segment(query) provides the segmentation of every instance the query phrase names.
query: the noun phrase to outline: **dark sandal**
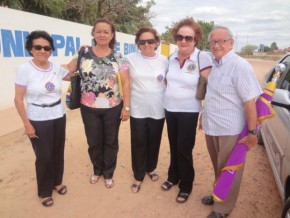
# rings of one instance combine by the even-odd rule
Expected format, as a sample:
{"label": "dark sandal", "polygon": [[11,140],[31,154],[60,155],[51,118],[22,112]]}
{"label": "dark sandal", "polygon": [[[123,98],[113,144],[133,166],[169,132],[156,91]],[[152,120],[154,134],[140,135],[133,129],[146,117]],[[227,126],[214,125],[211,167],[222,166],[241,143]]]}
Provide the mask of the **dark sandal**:
{"label": "dark sandal", "polygon": [[44,199],[46,200],[41,201],[42,205],[45,207],[51,207],[53,204],[53,200],[50,196],[49,198]]}
{"label": "dark sandal", "polygon": [[55,188],[57,187],[53,188],[59,193],[57,194],[64,195],[67,193],[67,188],[64,184],[60,189]]}
{"label": "dark sandal", "polygon": [[[184,192],[179,192],[177,196],[176,201],[178,203],[184,203],[188,200],[189,194]],[[180,198],[184,200],[182,200],[178,199]]]}
{"label": "dark sandal", "polygon": [[136,183],[132,184],[131,189],[133,193],[138,193],[139,192],[141,188],[141,184],[134,184]]}
{"label": "dark sandal", "polygon": [[169,191],[172,187],[174,184],[168,181],[165,181],[162,185],[161,187],[163,191]]}
{"label": "dark sandal", "polygon": [[219,213],[212,211],[211,214],[208,215],[207,218],[224,218],[228,217],[229,214],[225,214]]}
{"label": "dark sandal", "polygon": [[201,199],[201,202],[205,205],[213,205],[214,204],[214,200],[212,195],[208,195],[210,196],[206,196]]}
{"label": "dark sandal", "polygon": [[159,176],[157,172],[153,171],[154,172],[148,173],[148,175],[152,181],[157,181],[159,178]]}

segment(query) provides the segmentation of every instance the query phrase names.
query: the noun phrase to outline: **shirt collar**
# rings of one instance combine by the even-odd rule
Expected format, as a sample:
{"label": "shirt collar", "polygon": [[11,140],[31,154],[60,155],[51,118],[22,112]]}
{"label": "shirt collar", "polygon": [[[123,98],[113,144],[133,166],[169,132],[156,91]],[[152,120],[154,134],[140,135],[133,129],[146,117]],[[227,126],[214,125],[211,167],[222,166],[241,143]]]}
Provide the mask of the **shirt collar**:
{"label": "shirt collar", "polygon": [[[192,52],[190,56],[185,59],[196,60],[195,56],[197,56],[197,54],[200,50],[199,49],[195,47],[194,52]],[[170,60],[178,59],[178,53],[179,51],[178,50],[176,51],[170,56]]]}
{"label": "shirt collar", "polygon": [[230,51],[221,58],[219,62],[218,62],[214,57],[213,62],[217,67],[222,65],[228,62],[235,56],[235,52],[232,50]]}

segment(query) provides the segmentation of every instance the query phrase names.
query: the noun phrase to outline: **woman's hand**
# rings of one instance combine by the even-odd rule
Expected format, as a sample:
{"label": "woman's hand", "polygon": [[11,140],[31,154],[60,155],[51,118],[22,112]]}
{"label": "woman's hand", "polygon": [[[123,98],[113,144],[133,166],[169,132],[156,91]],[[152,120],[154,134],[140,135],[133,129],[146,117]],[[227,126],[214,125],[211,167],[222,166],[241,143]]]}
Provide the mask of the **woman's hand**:
{"label": "woman's hand", "polygon": [[123,106],[121,113],[121,117],[120,117],[122,121],[127,121],[129,119],[130,115],[130,111],[125,110],[125,109]]}
{"label": "woman's hand", "polygon": [[38,138],[38,137],[35,132],[35,130],[31,123],[30,122],[24,126],[25,130],[24,134],[28,136],[30,138]]}

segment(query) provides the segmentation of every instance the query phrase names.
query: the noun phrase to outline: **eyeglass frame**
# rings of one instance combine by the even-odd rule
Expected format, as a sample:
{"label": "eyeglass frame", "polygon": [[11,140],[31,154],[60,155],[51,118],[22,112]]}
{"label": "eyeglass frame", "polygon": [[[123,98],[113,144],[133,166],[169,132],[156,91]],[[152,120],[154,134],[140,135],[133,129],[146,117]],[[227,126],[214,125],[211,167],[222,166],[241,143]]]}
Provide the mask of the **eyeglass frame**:
{"label": "eyeglass frame", "polygon": [[44,51],[48,52],[52,50],[52,47],[50,46],[44,46],[38,45],[34,45],[31,47],[38,51],[42,50],[43,48],[44,50]]}
{"label": "eyeglass frame", "polygon": [[222,46],[223,45],[227,42],[233,39],[230,38],[229,39],[219,40],[209,41],[208,44],[210,46],[215,46],[217,43],[218,46]]}
{"label": "eyeglass frame", "polygon": [[191,42],[195,39],[194,38],[193,36],[184,36],[180,34],[176,34],[174,37],[174,39],[177,43],[177,41],[181,41],[185,40],[187,42]]}
{"label": "eyeglass frame", "polygon": [[156,42],[156,40],[154,39],[146,39],[142,40],[138,40],[138,45],[145,45],[147,43],[149,45],[155,44]]}

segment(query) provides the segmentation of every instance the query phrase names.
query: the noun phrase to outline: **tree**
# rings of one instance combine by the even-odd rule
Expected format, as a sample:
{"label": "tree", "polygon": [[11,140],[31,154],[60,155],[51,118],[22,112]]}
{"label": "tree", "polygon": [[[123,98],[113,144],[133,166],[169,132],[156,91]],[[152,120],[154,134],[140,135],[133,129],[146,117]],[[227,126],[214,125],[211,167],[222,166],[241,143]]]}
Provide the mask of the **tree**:
{"label": "tree", "polygon": [[43,0],[0,0],[0,4],[2,5],[2,4],[11,8],[39,14],[54,17],[61,17],[61,12],[65,2],[65,0],[49,0],[51,1]]}
{"label": "tree", "polygon": [[39,14],[63,19],[89,25],[93,25],[96,18],[101,17],[109,18],[115,24],[117,32],[118,31],[131,34],[135,34],[140,27],[148,26],[152,26],[149,20],[155,15],[150,12],[151,7],[155,4],[154,0],[150,0],[141,6],[142,0],[81,0],[83,1],[75,0],[11,0],[0,0],[0,4],[6,5],[11,8]]}
{"label": "tree", "polygon": [[269,46],[265,46],[264,48],[264,52],[268,52],[271,51],[270,47]]}
{"label": "tree", "polygon": [[201,42],[200,43],[199,48],[201,49],[205,49],[207,47],[208,41],[208,36],[210,32],[213,28],[214,27],[214,23],[213,21],[209,22],[202,21],[198,21],[198,22],[202,29],[203,34],[203,38]]}
{"label": "tree", "polygon": [[254,50],[258,48],[256,45],[247,45],[241,48],[241,54],[246,55],[253,55]]}
{"label": "tree", "polygon": [[271,42],[270,50],[272,51],[278,49],[278,47],[276,43],[277,42],[273,42],[272,44]]}
{"label": "tree", "polygon": [[165,32],[162,33],[160,38],[165,41],[169,43],[175,44],[175,42],[173,38],[172,37],[171,33],[173,28],[177,23],[178,22],[172,22],[171,26],[166,26],[165,29],[166,29]]}

